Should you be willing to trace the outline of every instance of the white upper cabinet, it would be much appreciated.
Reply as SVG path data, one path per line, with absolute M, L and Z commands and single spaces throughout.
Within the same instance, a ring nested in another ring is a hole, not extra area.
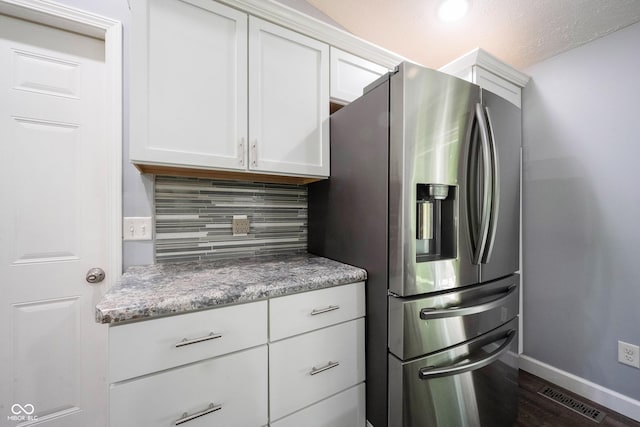
M 226 0 L 222 4 L 212 0 L 136 0 L 131 2 L 131 81 L 130 159 L 142 172 L 264 181 L 305 183 L 329 177 L 330 43 L 385 65 L 400 62 L 400 57 L 274 2 L 253 2 Z M 335 102 L 346 103 L 360 95 L 363 87 L 387 69 L 359 57 L 336 51 Z
M 247 14 L 211 1 L 203 0 L 137 0 L 132 2 L 131 109 L 131 138 L 130 157 L 133 163 L 174 165 L 211 168 L 245 169 L 246 162 L 244 142 L 247 138 Z
M 323 177 L 329 176 L 329 46 L 324 43 L 254 17 L 243 12 L 209 0 L 138 0 L 132 3 L 133 34 L 130 159 L 135 164 L 229 171 L 256 172 L 262 174 Z
M 327 177 L 329 173 L 329 45 L 254 17 L 249 19 L 249 168 L 254 171 L 278 174 L 295 174 Z
M 511 66 L 501 61 L 482 49 L 477 48 L 443 66 L 439 70 L 476 84 L 485 89 L 496 94 L 509 101 L 521 109 L 521 92 L 528 82 L 529 77 Z
M 363 89 L 382 75 L 386 74 L 389 70 L 385 67 L 333 47 L 331 47 L 330 52 L 331 76 L 331 84 L 330 95 L 332 101 L 342 104 L 351 102 L 363 94 Z

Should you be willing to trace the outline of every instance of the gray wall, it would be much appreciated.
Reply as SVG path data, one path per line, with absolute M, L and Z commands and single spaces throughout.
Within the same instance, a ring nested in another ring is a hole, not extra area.
M 640 399 L 640 370 L 617 363 L 617 340 L 640 344 L 640 144 L 640 24 L 636 24 L 607 36 L 523 70 L 533 78 L 523 93 L 523 171 L 524 353 L 538 360 L 633 398 Z

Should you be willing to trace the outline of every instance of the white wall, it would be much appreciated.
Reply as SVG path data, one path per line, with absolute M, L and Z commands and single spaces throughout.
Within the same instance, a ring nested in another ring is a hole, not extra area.
M 523 211 L 524 303 L 524 354 L 551 366 L 640 401 L 640 370 L 617 363 L 617 340 L 640 344 L 640 23 L 523 70 L 533 78 L 523 92 Z

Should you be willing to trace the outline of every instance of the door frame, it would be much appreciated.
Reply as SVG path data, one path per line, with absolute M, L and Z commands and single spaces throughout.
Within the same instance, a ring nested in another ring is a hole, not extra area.
M 19 18 L 96 38 L 105 41 L 106 92 L 108 97 L 105 118 L 106 123 L 107 165 L 109 175 L 107 195 L 107 240 L 108 250 L 107 271 L 112 273 L 105 278 L 107 289 L 111 287 L 122 275 L 122 166 L 123 122 L 122 69 L 123 48 L 122 43 L 122 24 L 118 21 L 47 0 L 0 0 L 0 13 L 13 17 Z

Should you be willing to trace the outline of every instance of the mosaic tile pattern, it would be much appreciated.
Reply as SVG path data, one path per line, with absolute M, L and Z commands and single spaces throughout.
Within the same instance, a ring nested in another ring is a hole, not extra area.
M 155 255 L 157 263 L 185 261 L 200 261 L 268 256 L 282 254 L 305 254 L 307 249 L 307 190 L 306 186 L 225 181 L 206 179 L 157 176 L 155 183 Z M 233 236 L 231 226 L 233 215 L 246 215 L 250 221 L 250 233 L 245 236 Z

